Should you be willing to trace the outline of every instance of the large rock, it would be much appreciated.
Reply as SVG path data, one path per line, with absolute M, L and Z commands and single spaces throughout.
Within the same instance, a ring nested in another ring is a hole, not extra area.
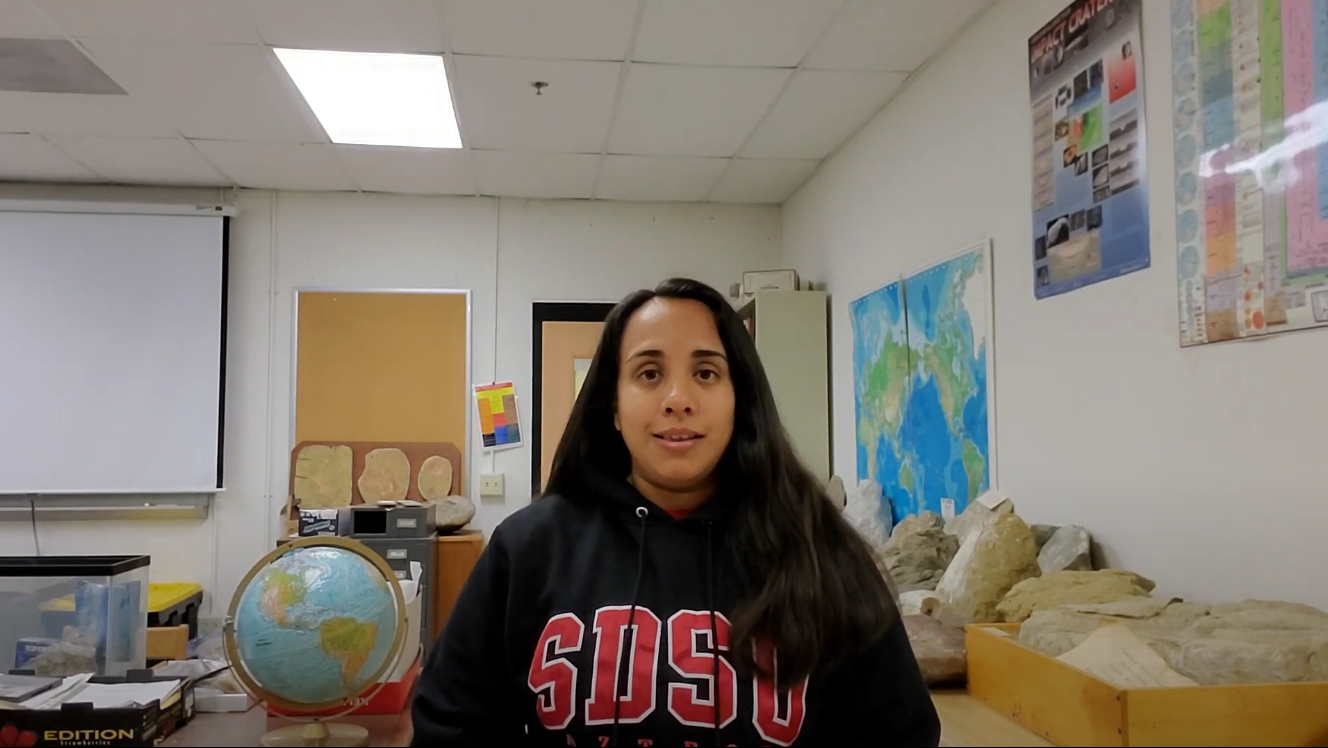
M 1238 603 L 1215 605 L 1210 608 L 1209 615 L 1197 619 L 1182 639 L 1178 660 L 1172 663 L 1173 668 L 1204 685 L 1247 684 L 1316 681 L 1328 681 L 1328 614 L 1309 606 L 1285 602 L 1251 600 Z
M 966 658 L 965 637 L 962 628 L 944 623 L 926 615 L 905 615 L 902 619 L 908 633 L 909 641 L 925 680 L 929 686 L 950 685 L 960 685 L 966 681 Z
M 902 593 L 898 596 L 898 606 L 901 614 L 906 616 L 911 615 L 923 615 L 938 617 L 942 609 L 942 602 L 935 592 L 927 590 L 915 590 Z
M 1316 681 L 1328 680 L 1328 613 L 1301 604 L 1254 600 L 1210 606 L 1153 598 L 1138 598 L 1095 606 L 1068 606 L 1034 613 L 1020 628 L 1020 643 L 1055 657 L 1077 646 L 1103 622 L 1125 623 L 1176 671 L 1202 685 L 1245 684 Z
M 1056 530 L 1039 551 L 1038 561 L 1042 574 L 1046 575 L 1062 571 L 1085 571 L 1092 570 L 1091 547 L 1091 536 L 1084 527 L 1073 525 L 1067 525 Z
M 433 503 L 436 507 L 435 523 L 439 534 L 449 534 L 462 528 L 474 518 L 476 511 L 474 504 L 469 498 L 462 496 L 450 496 Z
M 971 533 L 980 530 L 991 523 L 997 515 L 1014 514 L 1014 506 L 1012 501 L 1007 499 L 998 504 L 994 510 L 979 501 L 972 501 L 962 513 L 944 525 L 944 531 L 957 537 L 961 546 Z
M 1031 524 L 1030 528 L 1034 534 L 1036 545 L 1040 551 L 1056 532 L 1060 528 L 1054 525 L 1040 524 Z
M 901 593 L 921 589 L 934 589 L 958 551 L 959 545 L 957 538 L 945 533 L 940 516 L 932 512 L 924 512 L 918 515 L 908 517 L 898 524 L 883 548 L 881 558 Z
M 969 622 L 980 623 L 998 621 L 996 606 L 1017 583 L 1040 574 L 1034 537 L 1028 525 L 1012 512 L 998 513 L 982 528 L 970 534 L 937 585 L 936 591 L 947 610 Z
M 1155 587 L 1154 582 L 1131 572 L 1118 570 L 1084 571 L 1062 571 L 1047 573 L 1044 566 L 1042 576 L 1022 581 L 1013 586 L 997 606 L 997 613 L 1001 620 L 1008 622 L 1024 622 L 1036 611 L 1052 609 L 1064 605 L 1079 605 L 1108 603 L 1132 597 L 1147 597 Z

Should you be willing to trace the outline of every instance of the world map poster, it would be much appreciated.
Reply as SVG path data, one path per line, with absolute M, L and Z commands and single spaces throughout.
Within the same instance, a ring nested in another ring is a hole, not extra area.
M 1172 71 L 1176 173 L 1179 333 L 1181 347 L 1229 340 L 1256 339 L 1272 333 L 1328 326 L 1328 124 L 1328 0 L 1172 0 Z
M 877 481 L 894 523 L 925 510 L 947 515 L 960 512 L 993 484 L 994 448 L 991 269 L 989 243 L 983 242 L 935 265 L 892 282 L 851 302 L 857 478 Z

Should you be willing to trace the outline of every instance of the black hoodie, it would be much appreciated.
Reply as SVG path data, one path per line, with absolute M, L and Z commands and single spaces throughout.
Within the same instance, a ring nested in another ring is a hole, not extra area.
M 513 514 L 496 529 L 465 586 L 440 641 L 429 658 L 413 705 L 414 746 L 755 746 L 760 745 L 937 746 L 941 735 L 938 718 L 901 623 L 848 666 L 779 694 L 768 682 L 739 678 L 726 658 L 713 658 L 711 644 L 717 637 L 721 652 L 728 649 L 728 622 L 740 590 L 726 541 L 732 506 L 717 499 L 679 521 L 658 508 L 623 480 L 594 477 L 581 497 L 548 496 Z M 614 690 L 615 663 L 623 660 L 616 702 Z M 718 705 L 709 694 L 716 679 L 721 685 Z

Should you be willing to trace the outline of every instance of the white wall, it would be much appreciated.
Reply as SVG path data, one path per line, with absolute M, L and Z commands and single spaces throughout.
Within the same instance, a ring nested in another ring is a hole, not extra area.
M 292 289 L 309 286 L 471 289 L 472 293 L 472 380 L 513 380 L 521 401 L 521 419 L 530 424 L 532 300 L 611 301 L 672 274 L 687 274 L 725 289 L 745 270 L 779 266 L 782 226 L 779 207 L 508 200 L 244 191 L 238 194 L 239 213 L 232 225 L 225 465 L 227 489 L 207 521 L 137 522 L 42 522 L 39 526 L 42 553 L 151 553 L 155 581 L 197 581 L 216 597 L 212 612 L 221 612 L 242 575 L 261 554 L 272 548 L 285 500 L 290 435 Z M 496 470 L 506 473 L 506 498 L 480 502 L 476 480 L 469 486 L 478 511 L 473 525 L 487 534 L 506 516 L 529 502 L 529 450 L 520 448 L 496 455 Z M 0 523 L 0 554 L 31 552 L 31 528 L 23 522 Z M 472 450 L 470 476 L 489 471 L 490 458 Z
M 1328 331 L 1293 333 L 1254 343 L 1230 343 L 1180 350 L 1178 340 L 1168 2 L 1144 1 L 1145 77 L 1152 253 L 1151 269 L 1043 301 L 1034 300 L 1031 265 L 1031 123 L 1026 66 L 1026 39 L 1065 5 L 1065 0 L 1002 0 L 986 13 L 784 206 L 785 260 L 809 278 L 826 281 L 833 296 L 834 457 L 838 474 L 856 476 L 848 301 L 893 277 L 960 249 L 986 233 L 994 239 L 996 330 L 995 354 L 1000 482 L 1023 516 L 1035 522 L 1084 524 L 1097 536 L 1110 563 L 1155 578 L 1163 592 L 1210 600 L 1255 597 L 1297 600 L 1328 607 L 1328 589 L 1318 579 L 1328 553 L 1320 531 L 1328 514 L 1328 462 L 1323 457 Z

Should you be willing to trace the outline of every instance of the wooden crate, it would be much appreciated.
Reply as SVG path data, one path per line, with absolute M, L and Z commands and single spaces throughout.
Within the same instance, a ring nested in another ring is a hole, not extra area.
M 1061 746 L 1328 746 L 1328 683 L 1306 683 L 1130 689 L 1122 689 L 1018 643 L 1019 624 L 980 624 L 966 627 L 968 692 L 996 711 L 1009 715 L 1035 733 Z

